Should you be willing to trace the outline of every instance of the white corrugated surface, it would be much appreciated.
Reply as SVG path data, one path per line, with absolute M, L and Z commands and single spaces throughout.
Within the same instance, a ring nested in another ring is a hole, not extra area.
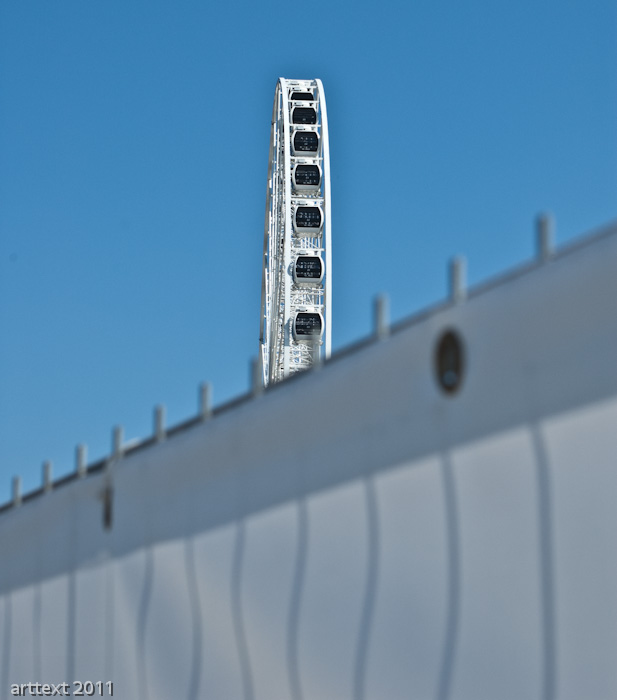
M 155 445 L 129 454 L 112 467 L 113 528 L 103 530 L 101 495 L 107 478 L 98 472 L 0 514 L 0 698 L 9 697 L 11 683 L 113 680 L 116 699 L 214 698 L 223 700 L 468 699 L 522 698 L 608 700 L 617 697 L 617 374 L 614 351 L 617 346 L 617 233 L 584 244 L 546 265 L 534 268 L 401 328 L 389 340 L 369 345 Z M 463 336 L 469 363 L 462 392 L 453 399 L 441 394 L 432 375 L 432 352 L 441 331 L 454 326 Z

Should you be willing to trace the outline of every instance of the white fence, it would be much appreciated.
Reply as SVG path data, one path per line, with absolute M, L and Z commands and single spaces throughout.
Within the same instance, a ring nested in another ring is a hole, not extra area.
M 115 699 L 284 700 L 521 699 L 611 700 L 617 697 L 617 306 L 617 232 L 608 232 L 401 325 L 386 339 L 376 340 L 175 434 L 0 513 L 0 698 L 10 698 L 12 684 L 113 681 Z M 442 332 L 454 327 L 465 343 L 463 387 L 451 397 L 439 388 L 434 371 L 434 348 Z

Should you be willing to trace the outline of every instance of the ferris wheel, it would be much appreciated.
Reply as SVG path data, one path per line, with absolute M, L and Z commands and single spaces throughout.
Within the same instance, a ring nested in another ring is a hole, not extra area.
M 271 131 L 264 238 L 260 341 L 260 355 L 264 386 L 310 367 L 323 357 L 328 358 L 331 350 L 331 280 L 330 167 L 326 101 L 321 80 L 293 80 L 280 78 L 276 86 Z

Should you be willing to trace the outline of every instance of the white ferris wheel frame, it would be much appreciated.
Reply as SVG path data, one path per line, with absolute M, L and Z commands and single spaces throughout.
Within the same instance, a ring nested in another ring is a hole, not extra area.
M 271 130 L 264 236 L 259 360 L 262 368 L 262 379 L 264 387 L 319 362 L 322 354 L 327 360 L 331 353 L 331 318 L 332 282 L 330 178 L 329 140 L 326 101 L 321 80 L 291 80 L 280 78 L 276 85 Z M 318 152 L 314 155 L 292 155 L 292 126 L 296 132 L 304 130 L 302 125 L 291 125 L 290 112 L 296 107 L 306 107 L 313 106 L 317 115 L 316 124 L 305 128 L 318 134 Z M 310 285 L 294 284 L 292 265 L 298 254 L 318 254 L 325 268 L 323 280 Z M 292 327 L 296 314 L 301 311 L 318 312 L 323 318 L 323 340 L 310 344 L 294 338 Z M 292 211 L 301 204 L 319 207 L 322 217 L 321 233 L 304 236 L 294 232 L 292 224 Z M 292 190 L 292 171 L 294 165 L 304 163 L 319 165 L 321 174 L 319 191 L 312 193 Z M 312 92 L 315 100 L 301 102 L 289 100 L 291 92 Z

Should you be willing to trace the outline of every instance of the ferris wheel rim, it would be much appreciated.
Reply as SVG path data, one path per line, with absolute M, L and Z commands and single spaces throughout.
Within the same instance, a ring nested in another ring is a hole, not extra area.
M 331 349 L 331 315 L 332 279 L 329 140 L 325 96 L 321 79 L 293 80 L 280 77 L 276 85 L 271 124 L 264 235 L 260 330 L 260 349 L 261 373 L 264 386 L 284 378 L 319 361 L 321 353 L 328 359 Z M 297 259 L 307 255 L 320 257 L 321 272 L 307 271 L 303 268 L 300 281 L 295 275 Z M 298 328 L 311 314 L 321 320 L 310 328 L 310 338 L 306 338 L 306 328 Z

